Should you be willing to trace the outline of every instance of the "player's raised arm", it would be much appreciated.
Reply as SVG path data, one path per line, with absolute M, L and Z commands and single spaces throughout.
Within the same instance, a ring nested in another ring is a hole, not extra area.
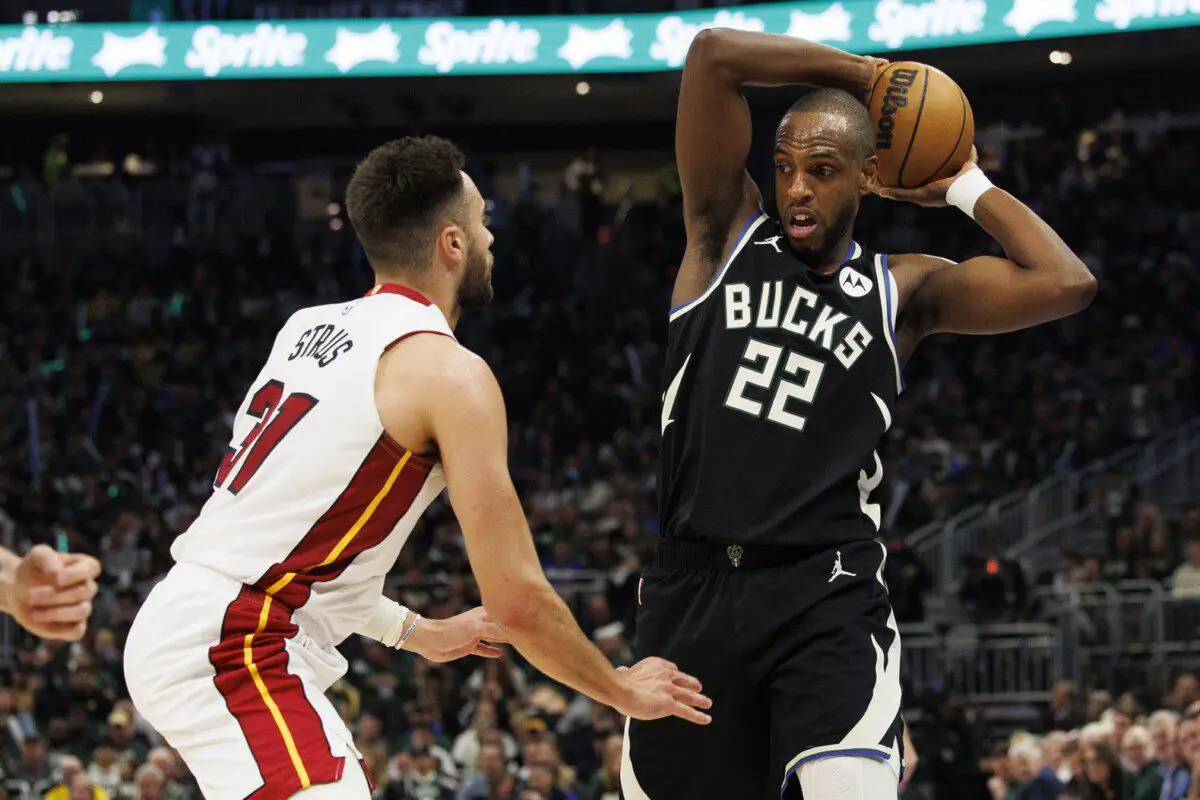
M 861 97 L 869 88 L 879 62 L 809 41 L 786 36 L 722 29 L 702 30 L 691 44 L 684 67 L 677 114 L 676 153 L 683 196 L 688 252 L 676 283 L 673 305 L 688 301 L 702 292 L 743 224 L 759 212 L 758 190 L 745 169 L 751 143 L 751 116 L 741 89 L 747 85 L 809 84 L 845 89 Z
M 1002 246 L 1008 258 L 981 256 L 956 264 L 924 255 L 893 256 L 890 265 L 900 291 L 901 308 L 897 328 L 901 343 L 911 348 L 919 338 L 932 333 L 992 334 L 1015 331 L 1074 314 L 1088 306 L 1098 290 L 1096 279 L 1060 236 L 1029 207 L 1002 189 L 992 186 L 978 166 L 970 161 L 956 176 L 912 190 L 878 189 L 880 196 L 930 206 L 958 205 Z
M 489 617 L 502 627 L 512 643 L 539 671 L 630 716 L 647 720 L 672 715 L 706 725 L 711 701 L 699 693 L 701 684 L 662 659 L 647 659 L 629 671 L 618 672 L 586 637 L 542 571 L 522 507 L 508 472 L 507 431 L 504 404 L 499 387 L 487 364 L 446 336 L 418 335 L 396 346 L 392 353 L 403 352 L 403 358 L 387 357 L 381 362 L 382 378 L 411 390 L 403 393 L 405 398 L 419 397 L 408 417 L 419 416 L 427 422 L 426 433 L 415 434 L 411 425 L 403 435 L 418 436 L 435 447 L 446 477 L 449 498 L 462 527 L 470 561 Z M 386 429 L 392 432 L 395 407 L 385 399 L 379 410 Z M 419 396 L 410 389 L 419 385 Z

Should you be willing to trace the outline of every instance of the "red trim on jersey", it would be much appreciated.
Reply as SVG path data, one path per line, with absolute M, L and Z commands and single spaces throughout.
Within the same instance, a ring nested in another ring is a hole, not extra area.
M 378 294 L 399 294 L 417 302 L 425 306 L 430 306 L 434 304 L 420 293 L 413 289 L 399 284 L 391 283 L 376 284 L 372 289 L 367 292 L 365 296 L 370 296 Z
M 339 780 L 345 759 L 332 756 L 318 716 L 305 695 L 300 678 L 288 672 L 285 642 L 299 631 L 291 615 L 308 601 L 313 583 L 336 580 L 359 554 L 382 543 L 412 506 L 424 486 L 433 464 L 406 451 L 384 434 L 376 442 L 342 492 L 284 560 L 272 566 L 253 586 L 246 586 L 228 608 L 222 624 L 221 640 L 208 653 L 216 672 L 214 682 L 244 732 L 265 784 L 247 800 L 283 800 L 303 788 L 303 772 L 312 786 Z
M 385 433 L 380 436 L 345 489 L 284 560 L 272 566 L 254 586 L 266 591 L 289 574 L 296 576 L 274 594 L 276 599 L 292 609 L 300 608 L 307 601 L 313 583 L 333 580 L 340 576 L 357 555 L 380 544 L 407 512 L 424 485 L 432 466 L 430 462 L 401 449 Z M 321 566 L 353 528 L 361 523 L 360 527 L 341 552 L 327 565 Z M 408 458 L 386 494 L 384 490 L 401 460 Z M 363 519 L 371 504 L 379 497 L 379 501 L 373 512 Z
M 215 671 L 214 682 L 241 728 L 264 782 L 247 800 L 285 800 L 308 786 L 337 782 L 341 778 L 346 758 L 332 755 L 319 715 L 305 694 L 301 679 L 287 670 L 289 656 L 284 643 L 299 630 L 290 619 L 292 612 L 253 587 L 245 586 L 228 607 L 222 624 L 221 639 L 208 653 Z M 264 620 L 263 607 L 269 602 L 270 606 Z

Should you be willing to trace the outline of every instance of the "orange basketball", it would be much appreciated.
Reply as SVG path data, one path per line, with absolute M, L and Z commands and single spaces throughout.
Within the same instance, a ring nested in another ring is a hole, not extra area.
M 970 157 L 975 132 L 972 109 L 963 91 L 948 75 L 933 67 L 915 62 L 895 62 L 887 65 L 877 76 L 868 101 L 875 132 L 880 185 L 891 188 L 915 188 L 933 180 L 953 176 Z

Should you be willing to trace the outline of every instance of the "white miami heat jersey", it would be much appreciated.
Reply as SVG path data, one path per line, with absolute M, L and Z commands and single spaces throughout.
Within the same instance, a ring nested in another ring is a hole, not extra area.
M 250 388 L 235 421 L 231 442 L 215 476 L 213 493 L 192 525 L 171 547 L 175 561 L 205 566 L 264 592 L 290 610 L 309 636 L 331 646 L 343 640 L 370 614 L 382 590 L 384 580 L 421 514 L 446 485 L 440 466 L 405 449 L 386 434 L 377 411 L 374 387 L 379 357 L 394 343 L 419 331 L 454 336 L 442 312 L 418 293 L 395 284 L 383 284 L 353 302 L 305 308 L 292 315 L 278 335 L 266 364 Z

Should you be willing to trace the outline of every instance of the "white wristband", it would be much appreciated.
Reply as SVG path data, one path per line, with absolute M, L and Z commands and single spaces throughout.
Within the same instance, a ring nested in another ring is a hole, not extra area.
M 378 599 L 370 616 L 362 626 L 357 630 L 359 634 L 378 641 L 390 648 L 395 648 L 399 646 L 405 622 L 409 617 L 414 616 L 413 612 L 400 604 L 381 595 Z
M 961 210 L 973 219 L 975 218 L 975 207 L 981 196 L 994 186 L 982 170 L 977 168 L 968 171 L 953 182 L 946 193 L 946 199 L 947 203 Z

